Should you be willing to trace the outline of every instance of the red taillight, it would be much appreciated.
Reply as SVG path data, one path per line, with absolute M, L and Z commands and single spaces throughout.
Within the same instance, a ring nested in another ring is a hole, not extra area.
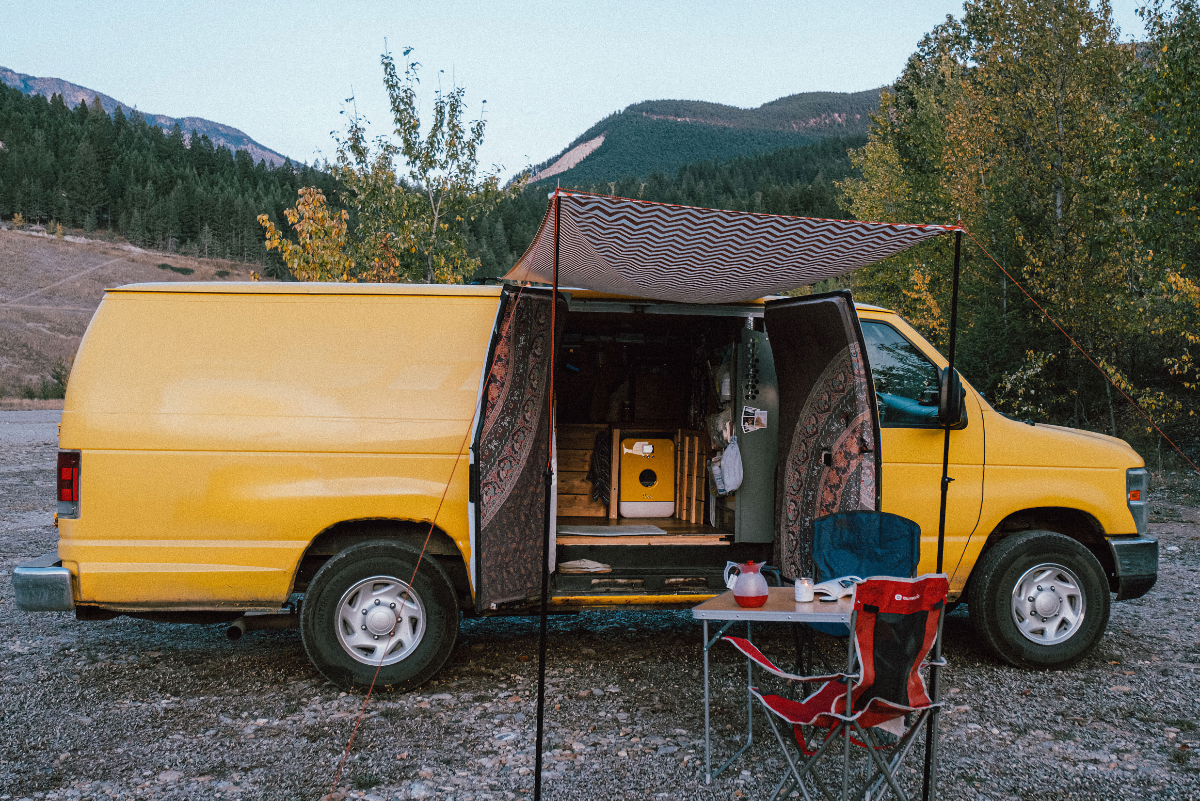
M 1128 500 L 1131 502 L 1139 502 L 1141 499 L 1141 490 L 1130 490 L 1128 494 Z
M 81 453 L 60 451 L 58 455 L 57 466 L 57 500 L 68 502 L 79 502 L 79 490 Z

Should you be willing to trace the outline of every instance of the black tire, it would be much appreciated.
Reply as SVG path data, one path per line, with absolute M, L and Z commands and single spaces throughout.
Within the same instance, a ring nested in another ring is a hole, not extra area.
M 349 546 L 326 562 L 311 580 L 301 610 L 301 638 L 310 660 L 323 675 L 344 689 L 375 687 L 409 691 L 425 683 L 440 669 L 452 651 L 457 635 L 460 616 L 453 586 L 444 569 L 431 557 L 420 558 L 420 554 L 409 546 L 389 541 L 370 541 Z M 353 618 L 361 627 L 347 626 L 345 621 L 365 608 L 372 617 Z M 390 600 L 390 608 L 412 611 L 387 619 Z M 408 584 L 419 558 L 420 566 L 410 589 Z M 372 647 L 380 654 L 377 658 L 371 654 Z M 365 628 L 368 621 L 372 623 L 373 630 Z
M 1004 661 L 1019 667 L 1064 668 L 1086 657 L 1099 643 L 1108 622 L 1111 602 L 1107 578 L 1095 556 L 1083 544 L 1062 534 L 1046 531 L 1025 531 L 1002 540 L 983 555 L 971 576 L 968 603 L 971 622 L 987 646 Z M 1020 585 L 1025 591 L 1017 598 L 1016 591 Z

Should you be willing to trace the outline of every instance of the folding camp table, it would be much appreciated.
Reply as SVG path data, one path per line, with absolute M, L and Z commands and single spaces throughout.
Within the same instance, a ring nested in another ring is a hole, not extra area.
M 711 783 L 712 778 L 722 772 L 750 747 L 753 741 L 753 695 L 750 689 L 753 685 L 753 662 L 747 659 L 747 731 L 745 744 L 714 772 L 711 767 L 710 688 L 709 651 L 734 623 L 744 621 L 747 629 L 746 639 L 751 640 L 751 622 L 781 622 L 843 624 L 850 627 L 853 611 L 853 597 L 844 597 L 835 602 L 817 601 L 802 603 L 794 601 L 794 588 L 788 587 L 769 587 L 769 597 L 765 605 L 755 608 L 744 608 L 737 605 L 731 590 L 692 608 L 693 618 L 703 621 L 703 664 L 705 739 L 705 765 L 706 783 Z M 709 634 L 709 621 L 724 621 L 724 626 L 710 639 Z M 853 663 L 854 637 L 848 637 L 848 666 Z

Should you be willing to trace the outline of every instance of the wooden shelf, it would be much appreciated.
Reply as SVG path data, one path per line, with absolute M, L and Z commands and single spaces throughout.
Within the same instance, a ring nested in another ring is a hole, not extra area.
M 605 424 L 563 424 L 557 428 L 557 512 L 559 517 L 603 518 L 612 521 L 619 521 L 620 447 L 622 428 L 611 428 L 611 448 L 610 499 L 607 507 L 591 498 L 592 484 L 586 479 L 597 434 L 610 428 Z M 674 519 L 692 524 L 703 524 L 707 499 L 706 463 L 710 453 L 706 434 L 698 431 L 678 429 L 674 437 L 675 451 L 675 508 Z

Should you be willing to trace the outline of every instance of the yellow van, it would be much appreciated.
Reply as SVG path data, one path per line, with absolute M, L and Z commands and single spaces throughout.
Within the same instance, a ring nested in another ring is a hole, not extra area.
M 1144 537 L 1147 475 L 1139 455 L 1117 438 L 1006 418 L 969 385 L 953 420 L 939 419 L 938 381 L 945 359 L 896 313 L 851 302 L 848 293 L 699 306 L 564 289 L 551 353 L 551 292 L 527 287 L 272 283 L 169 283 L 109 289 L 80 344 L 64 405 L 57 479 L 59 551 L 14 569 L 17 603 L 29 611 L 73 610 L 81 621 L 128 615 L 170 622 L 230 622 L 232 635 L 254 627 L 299 625 L 307 653 L 323 674 L 342 685 L 370 683 L 411 688 L 429 679 L 449 656 L 462 615 L 530 614 L 539 599 L 543 532 L 550 518 L 551 602 L 557 610 L 689 607 L 723 590 L 727 560 L 771 560 L 788 575 L 802 570 L 813 517 L 842 508 L 879 508 L 917 520 L 923 531 L 922 573 L 934 568 L 945 425 L 952 423 L 945 568 L 981 635 L 999 656 L 1015 664 L 1061 666 L 1082 658 L 1103 635 L 1111 600 L 1140 597 L 1157 578 L 1157 542 Z M 712 457 L 736 436 L 744 475 L 737 490 L 718 495 L 709 476 Z M 551 362 L 556 388 L 553 415 L 545 399 Z

